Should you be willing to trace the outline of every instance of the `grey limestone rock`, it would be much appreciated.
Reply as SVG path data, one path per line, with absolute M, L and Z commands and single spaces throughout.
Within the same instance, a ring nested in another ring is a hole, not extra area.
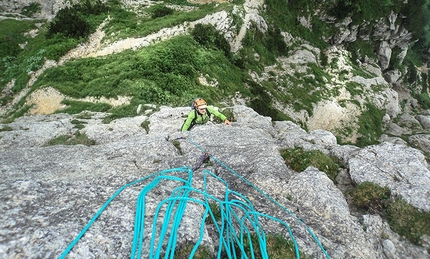
M 401 197 L 416 208 L 426 211 L 430 211 L 430 191 L 428 187 L 430 184 L 430 174 L 425 157 L 419 150 L 402 145 L 398 145 L 386 142 L 381 144 L 367 147 L 357 151 L 352 154 L 349 160 L 349 167 L 351 177 L 355 183 L 372 182 L 384 187 L 389 187 L 392 193 Z
M 275 217 L 289 225 L 301 251 L 316 258 L 326 258 L 319 241 L 331 258 L 390 258 L 385 254 L 390 253 L 397 258 L 429 258 L 424 247 L 417 247 L 401 239 L 380 219 L 370 217 L 364 221 L 351 213 L 342 191 L 322 172 L 311 166 L 303 172 L 295 172 L 288 168 L 280 154 L 280 149 L 299 147 L 321 150 L 339 158 L 350 171 L 351 177 L 357 182 L 368 180 L 388 185 L 392 190 L 416 207 L 427 209 L 429 198 L 424 186 L 429 178 L 424 156 L 417 150 L 387 143 L 362 149 L 352 146 L 339 146 L 331 132 L 318 130 L 308 133 L 292 122 L 272 122 L 270 118 L 261 116 L 251 109 L 243 106 L 232 106 L 235 121 L 232 126 L 214 122 L 199 126 L 184 134 L 179 130 L 190 107 L 175 108 L 161 107 L 152 114 L 120 119 L 104 124 L 102 120 L 105 114 L 92 114 L 91 118 L 79 119 L 75 116 L 59 114 L 20 118 L 13 123 L 0 125 L 11 130 L 0 132 L 0 171 L 2 175 L 0 182 L 0 258 L 58 258 L 92 219 L 98 215 L 90 227 L 68 254 L 68 258 L 81 258 L 130 257 L 132 246 L 138 197 L 170 169 L 181 170 L 168 173 L 185 179 L 180 181 L 164 178 L 146 194 L 146 208 L 145 229 L 142 256 L 147 259 L 150 249 L 149 239 L 153 236 L 152 225 L 157 207 L 173 194 L 182 181 L 186 181 L 189 169 L 200 164 L 192 174 L 190 185 L 193 191 L 190 197 L 204 201 L 202 192 L 222 200 L 227 189 L 245 197 L 260 214 Z M 206 208 L 199 203 L 190 203 L 186 207 L 176 234 L 179 249 L 184 244 L 197 242 L 202 237 L 202 245 L 216 253 L 220 238 L 212 224 L 199 229 Z M 95 146 L 67 145 L 45 146 L 49 140 L 63 134 L 73 134 L 79 130 L 95 141 Z M 261 217 L 261 227 L 268 233 L 279 233 L 290 239 L 290 233 L 276 221 Z M 83 120 L 84 129 L 76 129 L 73 120 Z M 389 167 L 401 181 L 395 181 L 385 169 Z M 201 163 L 206 151 L 210 156 L 209 161 Z M 160 216 L 168 211 L 161 206 Z M 96 213 L 110 201 L 101 214 Z M 388 234 L 382 239 L 381 230 Z M 156 224 L 161 227 L 162 222 L 157 219 Z M 395 248 L 386 240 L 388 236 Z M 238 228 L 237 222 L 231 225 Z M 154 240 L 158 243 L 158 234 Z

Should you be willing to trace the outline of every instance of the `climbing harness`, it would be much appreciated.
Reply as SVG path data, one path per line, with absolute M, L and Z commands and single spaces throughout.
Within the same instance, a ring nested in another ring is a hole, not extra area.
M 193 183 L 196 177 L 195 173 L 208 158 L 212 159 L 291 216 L 304 226 L 326 257 L 330 258 L 320 242 L 311 229 L 304 224 L 302 220 L 261 190 L 227 166 L 196 143 L 188 135 L 187 140 L 200 149 L 203 153 L 198 163 L 193 167 L 181 167 L 161 171 L 127 184 L 118 189 L 114 194 L 99 210 L 61 255 L 60 259 L 65 258 L 74 246 L 112 201 L 116 197 L 126 188 L 139 183 L 142 184 L 148 182 L 140 192 L 137 199 L 133 241 L 130 258 L 173 258 L 177 249 L 178 233 L 182 231 L 180 227 L 187 208 L 195 206 L 203 208 L 203 214 L 197 227 L 200 235 L 198 240 L 193 240 L 194 244 L 188 258 L 192 259 L 204 241 L 205 233 L 206 219 L 210 218 L 219 239 L 216 249 L 217 259 L 228 258 L 254 258 L 257 250 L 263 259 L 269 259 L 266 248 L 267 240 L 267 235 L 261 222 L 269 220 L 279 225 L 277 229 L 292 241 L 296 258 L 300 258 L 298 246 L 289 224 L 275 217 L 257 211 L 249 198 L 238 192 L 231 190 L 227 182 L 208 170 L 202 170 L 203 185 L 198 188 Z M 166 195 L 151 212 L 146 205 L 149 196 L 154 195 L 154 190 L 167 184 L 174 187 L 170 195 Z M 211 184 L 222 187 L 222 193 L 219 188 L 212 189 Z M 219 213 L 214 212 L 213 203 L 219 209 Z

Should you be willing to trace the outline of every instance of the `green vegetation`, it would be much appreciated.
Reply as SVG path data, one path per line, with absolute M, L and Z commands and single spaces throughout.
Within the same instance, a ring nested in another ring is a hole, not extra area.
M 386 17 L 390 14 L 391 10 L 400 11 L 399 8 L 405 3 L 401 0 L 385 0 L 376 2 L 371 0 L 364 0 L 354 1 L 344 0 L 336 1 L 332 8 L 330 8 L 329 13 L 340 19 L 343 19 L 349 16 L 352 16 L 354 21 L 360 23 L 364 21 L 367 21 L 379 19 L 381 17 Z
M 416 91 L 412 91 L 412 94 L 415 99 L 416 99 L 423 109 L 429 109 L 430 107 L 430 97 L 428 93 L 428 86 L 430 81 L 428 76 L 426 75 L 428 74 L 423 74 L 421 80 L 417 80 L 419 79 L 417 77 L 415 83 L 421 83 L 422 88 L 420 92 L 419 93 Z M 413 69 L 416 70 L 415 66 Z
M 174 10 L 165 6 L 166 5 L 156 5 L 152 8 L 151 13 L 152 13 L 151 16 L 152 19 L 163 17 L 173 14 Z
M 14 129 L 9 126 L 3 126 L 0 128 L 0 132 L 9 131 L 14 131 L 12 130 Z
M 340 163 L 338 162 L 336 158 L 326 156 L 325 154 L 318 150 L 305 151 L 301 148 L 290 148 L 281 150 L 281 155 L 284 159 L 286 164 L 293 170 L 297 172 L 301 172 L 305 170 L 308 166 L 313 166 L 319 169 L 320 171 L 325 172 L 328 177 L 336 184 L 336 178 L 339 172 Z
M 242 72 L 229 62 L 224 52 L 216 48 L 204 49 L 190 36 L 180 36 L 168 41 L 162 42 L 137 51 L 125 51 L 119 54 L 111 55 L 104 58 L 88 58 L 71 61 L 62 66 L 47 69 L 35 84 L 35 88 L 53 84 L 61 93 L 74 98 L 83 98 L 87 96 L 114 98 L 120 95 L 132 96 L 131 103 L 127 106 L 115 108 L 100 104 L 92 105 L 74 101 L 64 101 L 71 107 L 61 112 L 79 113 L 88 105 L 88 110 L 97 111 L 107 111 L 120 116 L 134 116 L 138 105 L 143 103 L 182 105 L 192 99 L 193 96 L 208 96 L 208 101 L 212 103 L 224 99 L 226 95 L 232 95 L 236 89 L 246 93 L 245 89 L 241 88 Z M 211 78 L 217 78 L 220 86 L 216 88 L 209 88 L 201 86 L 196 79 L 201 73 Z
M 293 241 L 286 239 L 282 236 L 278 234 L 266 234 L 266 240 L 265 247 L 268 257 L 272 259 L 282 259 L 297 258 L 295 249 Z M 243 244 L 245 253 L 247 257 L 245 258 L 253 258 L 252 254 L 257 258 L 263 258 L 258 237 L 256 234 L 251 234 L 250 239 L 245 239 Z M 240 256 L 243 252 L 237 247 L 235 247 L 236 251 L 236 254 Z M 300 258 L 309 258 L 299 251 Z M 250 247 L 252 242 L 252 248 Z
M 74 128 L 79 129 L 79 130 L 84 128 L 86 126 L 83 124 L 87 124 L 87 122 L 74 119 L 75 120 L 71 120 L 71 123 L 75 125 Z
M 41 11 L 41 7 L 40 3 L 32 2 L 34 3 L 30 3 L 30 5 L 26 6 L 22 9 L 21 14 L 26 16 L 31 17 L 35 14 L 40 12 Z
M 382 133 L 382 119 L 385 114 L 385 112 L 379 109 L 373 105 L 367 102 L 366 107 L 367 109 L 363 111 L 359 119 L 358 123 L 359 127 L 358 132 L 361 135 L 357 139 L 356 145 L 360 147 L 364 147 L 370 145 L 378 143 L 378 140 Z
M 289 240 L 278 234 L 266 234 L 265 239 L 266 237 L 265 244 L 259 244 L 260 241 L 258 237 L 255 233 L 251 233 L 249 237 L 245 237 L 243 244 L 242 243 L 244 251 L 243 251 L 237 246 L 234 247 L 235 251 L 230 251 L 230 253 L 235 253 L 238 257 L 243 258 L 239 255 L 245 253 L 247 258 L 262 258 L 262 254 L 261 252 L 260 245 L 264 245 L 269 258 L 274 259 L 296 258 L 296 252 L 293 241 Z M 221 219 L 221 210 L 218 203 L 210 202 L 209 205 L 211 211 L 212 211 L 214 219 L 209 214 L 205 221 L 206 224 L 214 224 L 213 220 L 217 221 Z M 227 252 L 223 251 L 221 258 L 227 258 Z M 184 255 L 189 255 L 191 249 L 183 249 L 188 252 Z M 308 258 L 303 255 L 299 250 L 300 258 Z M 187 256 L 183 257 L 176 257 L 177 254 L 175 252 L 175 258 L 187 258 Z M 208 254 L 206 258 L 210 258 L 214 257 Z M 195 258 L 204 258 L 202 257 L 192 257 Z M 180 253 L 182 254 L 182 250 Z
M 142 126 L 143 130 L 144 128 L 147 134 L 149 133 L 149 128 L 150 122 L 148 119 L 146 120 L 141 123 L 141 128 Z
M 429 48 L 430 42 L 430 5 L 428 0 L 410 0 L 406 5 L 399 5 L 402 7 L 401 11 L 406 17 L 410 17 L 411 19 L 402 20 L 403 24 L 407 29 L 413 33 L 413 39 L 417 39 L 418 41 L 410 47 L 411 52 L 416 53 L 419 58 L 419 61 L 424 61 L 425 53 Z
M 50 38 L 56 34 L 62 34 L 67 37 L 76 38 L 87 38 L 90 32 L 95 30 L 96 28 L 106 16 L 106 14 L 110 8 L 99 0 L 92 2 L 88 0 L 83 1 L 83 2 L 75 4 L 70 7 L 66 7 L 58 11 L 54 19 L 50 22 L 46 36 Z
M 90 112 L 86 111 L 84 112 L 83 112 L 77 115 L 76 118 L 79 119 L 90 119 L 92 118 L 92 114 Z
M 178 140 L 176 139 L 172 141 L 172 143 L 177 150 L 178 150 L 181 155 L 183 155 L 183 151 L 180 145 L 182 143 Z
M 369 78 L 374 76 L 360 68 L 357 61 L 363 61 L 365 57 L 374 58 L 377 41 L 360 38 L 344 46 L 351 54 L 350 60 L 353 71 L 348 71 L 329 63 L 324 51 L 330 45 L 326 40 L 338 30 L 330 23 L 321 20 L 322 15 L 314 10 L 325 12 L 336 17 L 338 22 L 351 15 L 354 24 L 361 25 L 361 34 L 371 34 L 377 19 L 388 16 L 392 10 L 401 15 L 396 21 L 396 25 L 405 26 L 417 41 L 411 45 L 402 65 L 397 58 L 391 59 L 390 67 L 399 69 L 406 74 L 405 81 L 414 88 L 412 93 L 424 110 L 430 108 L 430 98 L 428 94 L 429 79 L 425 76 L 421 78 L 416 68 L 424 63 L 430 42 L 430 9 L 429 0 L 382 0 L 334 1 L 330 7 L 325 0 L 267 0 L 262 15 L 267 23 L 267 30 L 263 32 L 258 23 L 251 24 L 242 42 L 243 48 L 233 54 L 226 39 L 211 25 L 196 24 L 190 35 L 180 36 L 134 51 L 127 51 L 99 58 L 84 58 L 70 61 L 61 66 L 48 69 L 42 74 L 29 91 L 50 85 L 71 98 L 99 97 L 116 98 L 121 95 L 131 97 L 131 103 L 117 107 L 102 103 L 95 103 L 72 100 L 62 101 L 67 107 L 59 112 L 79 115 L 79 119 L 91 118 L 90 112 L 106 112 L 105 123 L 121 117 L 135 116 L 138 105 L 149 103 L 159 105 L 183 106 L 196 96 L 201 96 L 214 105 L 228 102 L 229 98 L 237 93 L 250 100 L 247 104 L 261 115 L 269 116 L 274 120 L 288 120 L 292 119 L 275 107 L 290 105 L 298 112 L 304 110 L 312 117 L 314 104 L 337 94 L 337 89 L 328 90 L 325 85 L 333 79 L 325 71 L 330 65 L 339 70 L 339 79 L 344 82 L 351 74 Z M 244 0 L 235 0 L 231 3 L 194 5 L 184 0 L 168 0 L 152 6 L 141 5 L 135 10 L 126 10 L 119 0 L 98 1 L 86 0 L 59 11 L 54 20 L 39 27 L 40 20 L 21 20 L 5 19 L 0 22 L 0 91 L 7 93 L 0 96 L 0 105 L 8 105 L 16 94 L 27 87 L 31 73 L 40 69 L 46 60 L 57 60 L 86 39 L 105 21 L 103 29 L 106 35 L 102 43 L 113 42 L 121 39 L 147 36 L 164 28 L 194 21 L 221 10 L 231 13 L 234 5 L 241 5 Z M 356 187 L 352 194 L 354 203 L 358 208 L 383 215 L 389 220 L 392 229 L 403 235 L 416 244 L 420 244 L 422 234 L 430 235 L 429 214 L 418 211 L 403 201 L 389 199 L 390 193 L 388 189 L 369 183 L 364 183 Z M 302 42 L 320 49 L 322 53 L 320 57 L 314 53 L 320 64 L 307 64 L 308 70 L 281 75 L 271 71 L 269 80 L 258 83 L 251 78 L 250 71 L 260 76 L 265 73 L 264 66 L 277 65 L 277 58 L 291 55 Z M 309 166 L 314 166 L 326 173 L 334 183 L 339 170 L 339 162 L 319 151 L 305 151 L 299 148 L 281 150 L 281 154 L 288 166 L 299 173 Z M 358 120 L 358 139 L 355 145 L 362 147 L 376 143 L 382 132 L 382 118 L 385 112 L 366 102 L 363 107 L 356 100 L 344 100 L 343 105 L 352 103 L 364 110 Z M 60 136 L 50 141 L 46 145 L 94 145 L 94 141 L 78 131 L 84 127 L 85 121 L 74 120 L 76 134 Z M 291 243 L 279 236 L 268 236 L 267 246 L 272 258 L 293 258 Z M 14 106 L 14 110 L 5 116 L 6 123 L 25 114 L 31 107 L 21 100 Z M 357 83 L 346 82 L 345 87 L 352 96 L 364 95 L 364 88 Z M 32 3 L 23 9 L 22 14 L 31 17 L 40 12 L 41 6 L 37 3 Z M 189 244 L 180 248 L 178 258 L 191 252 L 193 245 Z M 195 258 L 208 258 L 209 254 L 205 248 L 198 248 Z M 202 77 L 217 83 L 216 87 L 203 86 L 198 80 Z M 242 18 L 236 14 L 233 18 L 237 32 L 243 23 Z M 356 129 L 348 126 L 341 130 L 340 135 L 350 135 Z M 288 46 L 285 42 L 283 32 L 288 32 L 294 39 Z M 26 32 L 38 28 L 38 34 L 34 37 L 27 36 Z M 222 112 L 229 118 L 234 120 L 234 114 L 227 109 Z M 174 140 L 173 144 L 182 155 L 180 141 Z M 149 119 L 140 124 L 145 130 L 149 131 Z M 186 8 L 171 9 L 167 4 L 179 5 Z M 395 47 L 392 57 L 396 57 L 402 50 Z M 6 90 L 6 85 L 13 81 L 13 87 Z M 0 131 L 13 130 L 4 126 Z
M 209 25 L 197 24 L 193 30 L 191 34 L 196 41 L 201 45 L 207 48 L 211 48 L 218 49 L 224 52 L 225 57 L 230 57 L 231 53 L 230 52 L 230 46 L 226 39 L 216 30 L 216 28 L 211 25 Z
M 221 111 L 227 118 L 229 120 L 232 122 L 235 122 L 236 120 L 234 116 L 233 110 L 230 108 L 224 108 L 226 109 L 221 109 Z M 220 122 L 222 122 L 215 116 L 214 120 Z
M 101 103 L 83 102 L 81 101 L 63 100 L 62 103 L 68 106 L 67 108 L 57 111 L 57 113 L 58 113 L 78 114 L 84 111 L 103 112 L 108 110 L 112 107 L 109 104 Z
M 374 212 L 377 211 L 382 211 L 385 207 L 385 205 L 390 196 L 391 193 L 388 187 L 381 187 L 373 183 L 369 182 L 365 182 L 357 186 L 354 190 L 352 195 L 353 203 L 357 208 L 359 208 Z
M 135 51 L 128 51 L 100 58 L 85 58 L 68 62 L 64 66 L 48 69 L 37 81 L 30 91 L 49 85 L 71 97 L 79 99 L 87 96 L 115 98 L 120 95 L 132 97 L 130 104 L 119 107 L 112 107 L 105 104 L 94 105 L 88 102 L 66 101 L 67 107 L 63 112 L 74 114 L 85 110 L 109 112 L 104 122 L 127 116 L 135 116 L 137 107 L 145 103 L 176 106 L 186 104 L 195 96 L 202 96 L 215 105 L 222 103 L 231 96 L 238 93 L 249 100 L 247 104 L 259 113 L 275 120 L 292 120 L 278 108 L 285 104 L 293 106 L 295 112 L 306 110 L 308 115 L 312 116 L 315 103 L 338 94 L 338 88 L 327 90 L 326 84 L 333 79 L 324 70 L 328 61 L 323 50 L 330 45 L 326 40 L 335 33 L 336 28 L 325 21 L 314 10 L 325 11 L 341 19 L 352 14 L 354 24 L 370 23 L 360 29 L 371 31 L 376 19 L 387 16 L 392 9 L 403 14 L 416 14 L 423 19 L 424 25 L 408 19 L 397 19 L 395 24 L 407 26 L 419 40 L 407 54 L 416 57 L 412 64 L 422 61 L 422 55 L 417 51 L 428 45 L 428 32 L 422 29 L 429 25 L 427 0 L 413 0 L 413 5 L 399 0 L 387 0 L 377 4 L 369 0 L 351 1 L 341 0 L 330 6 L 323 0 L 286 1 L 267 0 L 265 11 L 261 13 L 267 23 L 267 30 L 261 30 L 261 25 L 255 23 L 251 24 L 242 42 L 243 48 L 237 53 L 232 53 L 226 39 L 211 25 L 197 24 L 188 36 L 181 36 Z M 0 71 L 4 71 L 0 77 L 0 89 L 5 88 L 6 84 L 15 79 L 10 95 L 3 95 L 0 99 L 1 106 L 10 103 L 13 95 L 25 88 L 30 78 L 29 74 L 41 68 L 45 60 L 57 60 L 68 51 L 84 41 L 103 22 L 105 35 L 103 44 L 126 38 L 146 36 L 163 28 L 194 21 L 214 12 L 224 10 L 231 14 L 235 4 L 241 10 L 243 1 L 239 0 L 228 3 L 195 5 L 183 0 L 170 0 L 147 6 L 142 5 L 126 10 L 120 0 L 86 0 L 59 11 L 54 19 L 40 28 L 37 37 L 23 37 L 23 33 L 35 28 L 36 21 L 22 22 L 7 20 L 0 21 L 2 28 L 0 43 Z M 321 56 L 315 55 L 323 67 L 316 64 L 307 64 L 308 70 L 303 73 L 292 73 L 282 76 L 272 71 L 270 80 L 257 83 L 251 79 L 249 71 L 261 75 L 266 65 L 277 65 L 277 57 L 291 55 L 303 42 L 321 49 Z M 359 38 L 346 46 L 351 53 L 352 73 L 366 78 L 370 76 L 354 63 L 365 56 L 374 57 L 375 42 Z M 372 116 L 374 109 L 366 106 L 360 124 L 359 146 L 375 143 L 377 137 L 379 125 L 370 126 L 380 115 Z M 28 110 L 20 101 L 6 117 L 9 121 Z M 23 10 L 29 17 L 40 11 L 40 4 L 31 4 Z M 363 89 L 352 82 L 346 85 L 352 95 L 361 95 Z M 424 108 L 430 103 L 427 92 L 417 93 L 417 98 Z M 240 11 L 232 16 L 237 32 L 243 23 Z M 217 83 L 216 87 L 203 86 L 198 80 L 202 77 Z M 286 45 L 283 32 L 291 34 L 295 39 Z M 391 67 L 401 66 L 393 57 Z M 24 51 L 17 45 L 27 43 Z M 392 55 L 402 51 L 397 47 Z M 411 70 L 410 79 L 415 78 Z M 178 5 L 174 9 L 169 4 Z
M 214 202 L 209 202 L 209 207 L 210 211 L 214 214 L 213 215 L 214 218 L 211 217 L 213 216 L 209 214 L 208 215 L 205 221 L 206 224 L 215 224 L 213 221 L 213 219 L 215 219 L 215 221 L 217 221 L 221 220 L 222 216 L 220 207 L 218 203 Z
M 195 244 L 191 243 L 187 243 L 182 245 L 175 249 L 174 254 L 174 259 L 178 259 L 189 258 L 190 255 L 194 248 Z M 207 248 L 203 246 L 199 246 L 195 252 L 192 258 L 199 259 L 204 259 L 211 258 L 213 257 L 208 248 Z M 162 257 L 164 258 L 164 254 Z
M 79 133 L 81 132 L 77 131 L 72 135 L 62 135 L 50 140 L 45 146 L 60 145 L 79 145 L 79 144 L 88 146 L 95 145 L 95 141 L 88 138 L 85 133 Z
M 17 66 L 15 63 L 19 54 L 23 53 L 23 49 L 18 44 L 25 44 L 29 37 L 24 36 L 25 31 L 26 32 L 36 28 L 35 23 L 38 21 L 20 21 L 9 19 L 0 20 L 0 27 L 2 28 L 0 31 L 0 71 L 6 71 L 12 67 Z M 2 79 L 5 75 L 1 75 Z
M 394 231 L 405 237 L 413 243 L 417 245 L 422 245 L 421 238 L 424 235 L 430 236 L 430 213 L 420 211 L 404 201 L 399 199 L 397 199 L 388 205 L 387 212 L 387 218 L 391 228 Z
M 386 187 L 382 187 L 370 182 L 366 182 L 356 186 L 352 193 L 353 204 L 357 207 L 373 214 L 378 214 L 387 220 L 392 230 L 403 236 L 416 245 L 422 245 L 421 238 L 424 235 L 430 235 L 430 213 L 420 211 L 404 201 L 396 198 L 390 198 L 390 190 Z
M 3 60 L 0 63 L 0 71 L 3 71 L 0 77 L 0 89 L 4 88 L 7 83 L 15 79 L 14 87 L 10 91 L 15 94 L 25 88 L 27 83 L 30 79 L 29 72 L 39 70 L 46 59 L 57 60 L 71 49 L 75 47 L 80 43 L 86 41 L 89 34 L 95 31 L 96 27 L 107 17 L 107 10 L 105 6 L 98 1 L 94 4 L 87 1 L 80 4 L 76 4 L 71 7 L 60 10 L 51 23 L 43 25 L 39 30 L 39 34 L 33 38 L 24 35 L 23 33 L 36 28 L 35 24 L 41 22 L 40 20 L 28 21 L 24 21 L 4 20 L 0 21 L 3 35 L 0 34 L 0 58 Z M 5 104 L 11 99 L 8 96 L 0 98 L 0 103 Z M 26 43 L 25 52 L 20 48 L 18 44 Z M 34 10 L 33 6 L 30 10 Z
M 345 87 L 351 95 L 353 97 L 357 95 L 361 95 L 364 94 L 364 89 L 363 85 L 360 84 L 355 82 L 347 82 L 345 85 Z
M 103 30 L 105 31 L 107 36 L 104 40 L 113 41 L 130 37 L 143 37 L 167 27 L 172 27 L 187 22 L 191 22 L 202 18 L 211 13 L 222 10 L 230 11 L 233 7 L 229 4 L 221 4 L 217 5 L 213 4 L 209 4 L 198 6 L 191 5 L 185 1 L 178 4 L 190 7 L 195 7 L 192 12 L 182 11 L 169 11 L 168 9 L 173 10 L 161 4 L 142 8 L 143 15 L 139 15 L 131 11 L 125 10 L 120 2 L 116 0 L 111 0 L 108 2 L 109 8 L 109 13 L 111 18 Z

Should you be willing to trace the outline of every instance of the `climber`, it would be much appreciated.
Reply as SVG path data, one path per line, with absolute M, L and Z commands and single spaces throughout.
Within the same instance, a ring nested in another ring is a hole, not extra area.
M 196 124 L 203 124 L 207 123 L 210 119 L 211 114 L 215 115 L 217 117 L 223 121 L 225 125 L 231 125 L 231 122 L 227 119 L 225 115 L 216 110 L 213 106 L 207 106 L 207 104 L 205 100 L 201 98 L 197 98 L 199 99 L 194 100 L 192 105 L 193 109 L 189 113 L 187 118 L 183 124 L 181 129 L 183 133 L 189 130 Z

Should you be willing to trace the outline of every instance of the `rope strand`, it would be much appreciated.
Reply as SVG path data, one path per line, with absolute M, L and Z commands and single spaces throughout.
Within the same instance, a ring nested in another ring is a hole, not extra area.
M 208 170 L 203 170 L 203 189 L 193 187 L 193 174 L 201 165 L 207 157 L 211 158 L 248 185 L 252 187 L 262 195 L 304 225 L 327 258 L 330 258 L 311 229 L 305 225 L 303 221 L 253 184 L 224 164 L 218 159 L 211 155 L 188 136 L 187 139 L 204 153 L 197 165 L 192 168 L 188 167 L 175 168 L 161 171 L 122 186 L 99 210 L 61 255 L 60 259 L 65 258 L 74 246 L 111 202 L 116 197 L 126 188 L 146 180 L 152 180 L 139 193 L 136 203 L 136 210 L 134 226 L 134 233 L 130 257 L 133 259 L 142 257 L 142 252 L 148 253 L 149 258 L 160 258 L 164 252 L 164 258 L 173 258 L 176 250 L 178 233 L 187 207 L 194 205 L 201 206 L 204 210 L 199 225 L 199 236 L 190 253 L 189 258 L 193 258 L 203 241 L 206 224 L 206 218 L 210 218 L 219 237 L 217 253 L 217 259 L 227 256 L 229 258 L 248 258 L 248 254 L 255 258 L 256 249 L 259 248 L 260 254 L 263 259 L 268 259 L 267 242 L 267 236 L 259 220 L 263 219 L 270 220 L 279 224 L 282 228 L 278 229 L 280 234 L 284 228 L 294 246 L 296 258 L 301 258 L 297 243 L 289 224 L 275 217 L 256 211 L 251 201 L 240 193 L 230 190 L 227 182 Z M 152 232 L 148 241 L 145 235 L 145 223 L 150 225 L 149 214 L 146 207 L 146 199 L 158 187 L 163 186 L 166 181 L 177 186 L 172 192 L 170 196 L 162 200 L 155 209 L 151 228 Z M 219 188 L 213 190 L 216 194 L 211 194 L 211 189 L 208 182 L 214 180 L 223 186 L 221 195 Z M 218 219 L 210 204 L 216 204 L 220 214 Z M 149 250 L 144 252 L 143 245 L 149 243 Z M 258 244 L 254 243 L 252 235 L 256 237 Z M 156 224 L 161 220 L 161 226 Z M 250 247 L 245 247 L 246 243 Z

